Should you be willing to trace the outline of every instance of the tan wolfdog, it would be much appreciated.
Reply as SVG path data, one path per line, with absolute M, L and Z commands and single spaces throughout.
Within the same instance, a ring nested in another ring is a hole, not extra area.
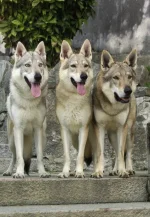
M 91 120 L 92 116 L 92 97 L 91 93 L 93 80 L 93 72 L 91 66 L 92 53 L 91 52 L 91 46 L 89 41 L 85 40 L 80 50 L 79 54 L 74 54 L 70 46 L 66 40 L 62 42 L 60 57 L 61 63 L 59 74 L 59 83 L 56 90 L 56 98 L 57 100 L 56 111 L 61 127 L 61 133 L 63 144 L 65 161 L 62 173 L 59 174 L 59 177 L 68 177 L 70 174 L 70 157 L 69 153 L 70 145 L 71 143 L 78 151 L 75 174 L 76 177 L 84 177 L 83 166 L 85 158 L 86 163 L 90 163 L 91 155 L 91 151 L 86 143 L 89 129 L 89 124 Z
M 115 165 L 113 170 L 109 175 L 115 175 L 117 174 L 121 177 L 128 177 L 129 175 L 134 173 L 132 166 L 132 151 L 134 139 L 134 125 L 136 117 L 136 103 L 134 95 L 136 88 L 136 84 L 135 80 L 136 76 L 135 70 L 137 65 L 137 54 L 136 50 L 132 50 L 130 54 L 126 57 L 125 61 L 121 62 L 115 62 L 112 57 L 108 52 L 104 50 L 101 56 L 101 70 L 97 76 L 96 83 L 93 94 L 94 104 L 95 130 L 97 137 L 97 150 L 95 154 L 95 169 L 93 177 L 103 177 L 104 165 L 104 142 L 105 132 L 107 131 L 110 142 L 114 148 L 116 156 Z M 124 161 L 124 157 L 126 158 Z

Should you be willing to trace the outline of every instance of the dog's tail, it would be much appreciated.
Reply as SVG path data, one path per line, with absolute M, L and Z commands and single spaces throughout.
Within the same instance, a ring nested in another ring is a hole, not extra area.
M 24 136 L 24 161 L 25 165 L 24 166 L 24 170 L 27 175 L 29 175 L 30 166 L 31 162 L 32 152 L 32 144 L 33 140 L 32 136 Z

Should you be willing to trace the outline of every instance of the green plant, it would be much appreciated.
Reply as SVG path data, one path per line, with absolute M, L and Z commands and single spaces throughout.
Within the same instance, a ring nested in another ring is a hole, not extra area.
M 16 42 L 20 41 L 25 44 L 27 49 L 34 49 L 38 42 L 43 40 L 46 46 L 47 55 L 49 64 L 52 66 L 55 64 L 58 59 L 60 50 L 60 46 L 63 39 L 68 40 L 72 39 L 76 32 L 80 29 L 82 24 L 86 22 L 89 17 L 95 13 L 93 7 L 95 3 L 95 0 L 32 0 L 0 0 L 0 31 L 4 36 L 3 40 L 6 44 L 7 47 L 16 47 Z

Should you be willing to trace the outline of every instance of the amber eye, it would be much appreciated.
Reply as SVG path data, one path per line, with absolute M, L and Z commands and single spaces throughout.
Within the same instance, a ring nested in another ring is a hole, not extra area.
M 38 66 L 41 67 L 44 65 L 41 63 L 39 63 Z
M 26 67 L 31 67 L 31 64 L 25 64 Z
M 132 76 L 130 75 L 128 75 L 128 79 L 132 79 Z
M 74 64 L 71 65 L 72 68 L 76 68 L 76 65 Z
M 119 80 L 119 77 L 118 76 L 114 76 L 113 79 L 118 80 Z

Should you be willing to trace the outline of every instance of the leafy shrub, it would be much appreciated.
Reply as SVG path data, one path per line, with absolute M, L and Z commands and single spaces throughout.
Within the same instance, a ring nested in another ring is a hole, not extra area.
M 7 47 L 16 47 L 16 42 L 20 41 L 25 44 L 27 49 L 32 49 L 42 40 L 45 42 L 48 59 L 51 66 L 55 64 L 58 59 L 61 44 L 63 39 L 67 40 L 72 39 L 75 34 L 77 30 L 79 30 L 82 24 L 87 21 L 88 17 L 94 14 L 94 10 L 93 7 L 95 3 L 95 0 L 0 0 L 0 31 L 4 36 L 4 41 Z

